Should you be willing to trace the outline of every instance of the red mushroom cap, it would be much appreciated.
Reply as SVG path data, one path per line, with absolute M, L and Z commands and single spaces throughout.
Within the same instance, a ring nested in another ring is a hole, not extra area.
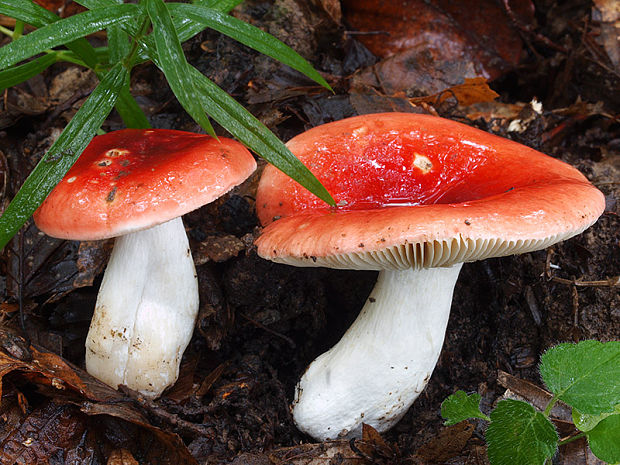
M 604 209 L 604 197 L 582 174 L 569 165 L 522 145 L 446 119 L 418 114 L 389 113 L 358 116 L 316 127 L 290 140 L 287 146 L 318 178 L 338 202 L 338 209 L 330 208 L 271 165 L 266 168 L 259 183 L 256 202 L 259 218 L 266 227 L 256 243 L 261 257 L 296 265 L 370 269 L 446 266 L 455 263 L 540 249 L 579 233 L 595 222 Z
M 209 136 L 173 130 L 153 129 L 126 129 L 95 137 L 63 179 L 33 215 L 39 229 L 52 236 L 66 239 L 93 240 L 117 236 L 154 226 L 182 215 L 216 199 L 247 178 L 256 168 L 256 161 L 246 148 L 234 140 L 223 138 L 215 139 Z

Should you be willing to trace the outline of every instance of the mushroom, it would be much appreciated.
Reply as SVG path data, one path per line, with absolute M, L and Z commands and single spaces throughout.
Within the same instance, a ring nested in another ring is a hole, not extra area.
M 123 384 L 149 397 L 157 397 L 177 379 L 182 355 L 191 338 L 198 309 L 198 288 L 195 269 L 181 215 L 213 201 L 247 178 L 256 169 L 256 162 L 246 148 L 234 140 L 172 130 L 148 130 L 126 129 L 95 137 L 71 169 L 34 214 L 36 225 L 49 236 L 77 240 L 93 240 L 117 237 L 99 292 L 86 343 L 86 367 L 88 372 L 114 388 Z
M 293 418 L 300 430 L 320 440 L 359 436 L 364 422 L 383 432 L 397 423 L 424 388 L 437 362 L 447 325 L 454 286 L 463 262 L 539 250 L 580 233 L 594 223 L 604 209 L 604 196 L 575 168 L 527 147 L 447 119 L 418 114 L 390 113 L 354 117 L 312 128 L 289 141 L 287 147 L 310 168 L 338 202 L 338 209 L 331 209 L 273 167 L 268 166 L 260 179 L 256 201 L 258 215 L 265 228 L 256 243 L 259 256 L 288 265 L 380 271 L 377 282 L 354 324 L 333 348 L 316 358 L 307 369 L 297 386 L 293 407 Z

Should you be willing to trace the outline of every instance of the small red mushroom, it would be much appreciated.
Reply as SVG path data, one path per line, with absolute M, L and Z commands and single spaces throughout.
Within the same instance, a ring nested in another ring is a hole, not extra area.
M 34 214 L 36 225 L 50 236 L 76 240 L 92 240 L 117 237 L 101 286 L 86 343 L 86 367 L 91 374 L 113 387 L 123 384 L 150 397 L 156 397 L 177 379 L 181 357 L 191 337 L 198 309 L 198 289 L 194 265 L 181 216 L 216 199 L 247 178 L 256 168 L 255 160 L 245 147 L 233 140 L 171 130 L 145 130 L 127 129 L 95 137 L 71 169 Z
M 332 210 L 274 167 L 267 166 L 260 180 L 256 201 L 258 215 L 265 228 L 256 243 L 260 257 L 296 266 L 320 266 L 343 269 L 380 270 L 378 281 L 359 316 L 337 345 L 313 361 L 300 380 L 293 405 L 293 418 L 300 429 L 318 439 L 360 435 L 362 421 L 383 432 L 399 420 L 426 385 L 439 356 L 447 324 L 454 286 L 463 262 L 539 250 L 582 232 L 596 221 L 604 210 L 604 197 L 582 174 L 567 164 L 522 145 L 446 119 L 416 114 L 390 113 L 359 116 L 316 127 L 290 140 L 286 146 L 311 169 L 340 205 Z

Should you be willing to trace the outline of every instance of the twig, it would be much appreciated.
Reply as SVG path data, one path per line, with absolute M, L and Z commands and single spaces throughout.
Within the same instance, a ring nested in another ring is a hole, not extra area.
M 584 281 L 581 278 L 577 279 L 569 279 L 552 276 L 550 280 L 558 283 L 576 286 L 583 287 L 614 287 L 620 285 L 620 276 L 611 277 L 605 280 Z
M 215 432 L 213 428 L 194 423 L 183 419 L 177 415 L 169 412 L 157 405 L 154 401 L 147 399 L 138 393 L 121 384 L 118 389 L 127 396 L 151 414 L 184 432 L 213 439 L 215 438 Z
M 277 332 L 271 329 L 252 319 L 246 315 L 242 313 L 241 316 L 257 327 L 284 340 L 294 349 L 296 348 L 296 344 L 292 339 L 287 336 Z

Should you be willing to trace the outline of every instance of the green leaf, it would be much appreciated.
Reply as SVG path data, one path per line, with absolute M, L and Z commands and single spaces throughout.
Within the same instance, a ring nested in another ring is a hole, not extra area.
M 58 16 L 35 3 L 29 0 L 0 0 L 0 14 L 2 14 L 22 21 L 38 28 L 59 20 Z
M 148 119 L 131 94 L 129 86 L 129 82 L 128 81 L 121 91 L 115 106 L 115 108 L 121 117 L 124 123 L 128 128 L 141 129 L 147 129 L 151 127 Z
M 54 22 L 35 30 L 27 35 L 0 48 L 0 70 L 44 51 L 96 32 L 109 26 L 139 16 L 140 9 L 137 5 L 126 4 L 89 11 Z
M 154 39 L 159 59 L 156 63 L 160 67 L 179 102 L 193 119 L 198 123 L 210 134 L 215 137 L 215 133 L 208 118 L 196 98 L 196 89 L 188 71 L 190 67 L 187 62 L 170 15 L 163 0 L 146 0 L 147 10 L 153 26 L 152 35 Z
M 491 422 L 488 427 L 486 433 L 488 457 L 491 465 L 542 465 L 548 459 L 552 458 L 556 451 L 559 438 L 554 426 L 542 413 L 537 411 L 530 405 L 524 402 L 509 399 L 500 401 L 491 414 Z
M 581 431 L 587 432 L 591 430 L 601 421 L 611 415 L 616 414 L 620 414 L 620 403 L 614 409 L 614 411 L 612 412 L 603 413 L 598 415 L 585 414 L 580 412 L 574 408 L 572 410 L 572 416 L 573 422 L 577 428 Z
M 477 393 L 474 393 L 468 396 L 464 391 L 460 390 L 447 398 L 441 405 L 441 415 L 446 420 L 444 424 L 447 425 L 452 425 L 470 418 L 478 418 L 489 421 L 491 419 L 480 411 L 480 405 L 481 396 Z
M 107 28 L 107 32 L 109 48 L 110 60 L 113 64 L 121 61 L 129 54 L 131 46 L 130 47 L 129 37 L 123 29 L 117 25 L 114 25 Z
M 92 66 L 84 61 L 82 54 L 77 54 L 71 50 L 56 50 L 52 53 L 56 55 L 58 62 L 64 61 L 77 64 L 81 66 L 88 67 L 92 69 L 101 63 L 109 63 L 109 50 L 107 46 L 102 47 L 97 47 L 96 49 L 92 49 L 95 65 Z
M 288 149 L 278 138 L 236 101 L 225 92 L 194 68 L 189 65 L 189 73 L 197 91 L 193 98 L 199 99 L 201 105 L 218 123 L 248 147 L 330 205 L 336 205 L 329 193 L 316 178 Z M 144 53 L 162 70 L 162 64 L 152 36 L 148 36 L 143 39 L 144 47 Z M 101 6 L 114 0 L 77 0 L 81 4 L 88 6 Z M 139 27 L 132 21 L 128 21 L 120 25 L 124 30 L 131 34 L 131 29 Z M 217 5 L 232 5 L 232 0 L 225 0 Z
M 0 219 L 0 249 L 4 247 L 12 237 L 32 214 L 75 162 L 79 156 L 86 147 L 113 107 L 119 93 L 128 80 L 129 72 L 119 63 L 108 72 L 84 103 L 46 154 L 31 173 Z
M 17 66 L 0 72 L 0 91 L 18 84 L 25 81 L 42 72 L 57 61 L 55 54 L 48 54 L 21 65 Z
M 168 8 L 173 16 L 187 17 L 234 39 L 256 50 L 281 62 L 302 73 L 322 86 L 330 90 L 331 88 L 321 75 L 299 54 L 276 38 L 260 29 L 226 14 L 198 5 L 178 3 L 168 3 Z
M 620 341 L 603 343 L 596 341 L 584 341 L 577 344 L 566 343 L 557 345 L 548 350 L 541 358 L 540 372 L 545 383 L 551 392 L 558 398 L 583 413 L 595 415 L 606 412 L 611 412 L 616 405 L 620 403 Z
M 118 99 L 115 108 L 128 128 L 139 128 L 146 129 L 151 127 L 148 120 L 130 92 L 129 82 L 127 82 Z M 129 55 L 131 48 L 128 34 L 118 25 L 114 25 L 107 28 L 107 32 L 111 63 L 117 63 L 122 61 Z
M 194 82 L 198 91 L 195 97 L 212 117 L 223 127 L 245 145 L 267 161 L 272 164 L 321 199 L 330 205 L 335 205 L 334 199 L 307 167 L 293 155 L 290 151 L 274 134 L 228 94 L 194 68 L 190 67 L 190 77 Z
M 113 25 L 108 28 L 109 47 L 114 49 L 112 58 L 110 58 L 108 48 L 104 47 L 95 50 L 83 37 L 65 45 L 72 51 L 57 53 L 58 60 L 74 62 L 80 60 L 90 68 L 95 68 L 98 63 L 110 60 L 114 63 L 118 62 L 127 53 L 129 48 L 128 37 L 119 26 Z M 37 27 L 42 27 L 60 20 L 59 17 L 38 5 L 26 0 L 0 0 L 0 12 L 19 19 Z M 130 93 L 128 85 L 122 90 L 117 102 L 116 108 L 127 127 L 134 128 L 150 128 L 148 120 Z M 119 0 L 103 0 L 99 6 L 108 7 L 123 3 Z M 45 57 L 36 60 L 50 59 Z M 139 18 L 134 20 L 137 24 Z M 97 74 L 101 78 L 101 73 Z
M 40 6 L 28 0 L 0 0 L 0 13 L 25 22 L 34 26 L 40 28 L 60 20 L 60 17 Z M 66 44 L 67 47 L 80 57 L 83 62 L 89 67 L 94 68 L 98 62 L 97 57 L 93 49 L 84 37 Z
M 224 13 L 228 13 L 238 5 L 242 3 L 245 0 L 198 0 L 193 2 L 194 4 L 202 6 L 220 11 Z
M 596 425 L 594 429 L 586 433 L 590 448 L 596 457 L 606 462 L 615 464 L 620 463 L 620 414 L 615 414 L 609 416 Z

